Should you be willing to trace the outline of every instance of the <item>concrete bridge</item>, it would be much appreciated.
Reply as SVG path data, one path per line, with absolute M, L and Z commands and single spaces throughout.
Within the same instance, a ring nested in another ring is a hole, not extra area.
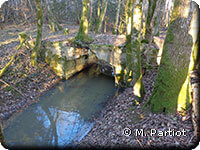
M 118 85 L 118 78 L 115 76 L 120 73 L 123 65 L 125 64 L 126 54 L 124 50 L 123 52 L 123 45 L 125 42 L 125 36 L 107 35 L 99 34 L 101 35 L 95 35 L 94 41 L 90 44 L 88 44 L 86 48 L 82 47 L 74 45 L 74 44 L 71 39 L 53 41 L 49 40 L 45 40 L 42 42 L 42 46 L 41 55 L 45 62 L 49 64 L 52 69 L 56 74 L 62 78 L 68 79 L 69 78 L 76 73 L 82 70 L 92 64 L 96 64 L 100 65 L 103 69 L 105 74 L 110 75 L 114 75 L 115 77 L 115 81 Z

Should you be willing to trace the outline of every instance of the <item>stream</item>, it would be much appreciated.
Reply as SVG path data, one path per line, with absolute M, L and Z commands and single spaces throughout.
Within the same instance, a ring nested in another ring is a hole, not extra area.
M 75 146 L 92 128 L 94 124 L 93 117 L 98 114 L 103 107 L 103 105 L 107 100 L 113 96 L 116 90 L 115 86 L 114 79 L 111 77 L 106 76 L 98 72 L 96 67 L 92 67 L 89 69 L 87 69 L 79 73 L 68 80 L 63 81 L 59 83 L 51 89 L 44 94 L 39 97 L 39 102 L 33 104 L 21 112 L 16 115 L 13 120 L 7 123 L 7 119 L 3 121 L 3 125 L 4 124 L 9 124 L 4 128 L 4 133 L 5 143 L 10 147 L 19 147 L 23 146 L 38 147 L 43 146 L 47 147 L 52 146 Z

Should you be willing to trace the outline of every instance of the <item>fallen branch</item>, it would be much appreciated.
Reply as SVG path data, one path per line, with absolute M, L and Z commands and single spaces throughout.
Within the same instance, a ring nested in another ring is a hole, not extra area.
M 3 69 L 0 70 L 0 79 L 4 73 L 8 68 L 11 64 L 15 58 L 17 54 L 16 52 L 13 56 L 12 55 L 10 60 Z M 17 50 L 21 49 L 21 48 L 27 39 L 28 38 L 25 38 L 21 40 L 20 43 L 20 44 L 17 48 Z
M 12 86 L 6 82 L 1 79 L 0 78 L 0 82 L 1 82 L 6 85 L 9 86 L 19 93 L 21 95 L 24 97 L 26 97 L 22 94 L 23 93 L 16 88 L 17 87 Z
M 3 74 L 8 68 L 13 61 L 16 55 L 15 53 L 11 58 L 11 59 L 6 65 L 0 72 L 0 79 Z
M 140 141 L 134 133 L 134 135 L 141 148 L 144 148 Z

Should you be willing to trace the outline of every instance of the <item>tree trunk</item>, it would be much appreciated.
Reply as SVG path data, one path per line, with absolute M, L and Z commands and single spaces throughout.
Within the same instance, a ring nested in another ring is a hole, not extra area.
M 193 47 L 194 39 L 197 39 L 197 35 L 198 27 L 193 27 L 191 32 L 190 25 L 192 22 L 192 16 L 194 19 L 193 20 L 197 20 L 196 13 L 198 8 L 195 4 L 195 8 L 192 1 L 190 4 L 190 0 L 175 0 L 175 5 L 170 22 L 166 38 L 164 43 L 163 52 L 161 60 L 161 64 L 160 64 L 155 83 L 154 89 L 150 98 L 149 101 L 152 111 L 157 112 L 175 112 L 177 111 L 184 114 L 185 111 L 191 103 L 191 88 L 189 74 L 190 70 L 189 65 L 193 62 L 189 60 L 192 53 Z
M 83 7 L 82 12 L 81 21 L 78 33 L 75 39 L 82 41 L 87 41 L 89 40 L 88 33 L 88 27 L 89 29 L 88 24 L 88 20 L 87 16 L 88 18 L 89 6 L 89 0 L 83 0 Z
M 34 66 L 36 66 L 37 62 L 37 57 L 39 56 L 41 44 L 42 38 L 42 33 L 43 17 L 41 4 L 41 0 L 36 0 L 37 14 L 37 35 L 36 39 L 35 46 L 32 51 L 31 56 L 31 64 Z
M 132 82 L 132 76 L 133 72 L 132 74 L 133 68 L 133 56 L 132 41 L 131 43 L 132 39 L 131 37 L 132 33 L 132 18 L 133 20 L 132 14 L 133 0 L 127 0 L 128 6 L 126 20 L 127 20 L 126 29 L 126 71 L 125 76 L 126 86 L 129 86 L 130 82 L 131 80 Z
M 119 17 L 120 12 L 121 0 L 118 0 L 118 4 L 115 18 L 115 22 L 113 32 L 113 34 L 117 34 L 118 29 Z
M 76 12 L 77 16 L 77 22 L 79 25 L 80 21 L 80 15 L 79 11 Z M 76 0 L 75 5 L 76 3 L 75 8 L 76 6 L 76 10 L 79 10 L 78 3 L 79 5 L 79 0 Z
M 92 29 L 93 21 L 93 17 L 92 19 L 93 15 L 92 17 L 93 11 L 93 0 L 90 0 L 90 15 L 89 19 L 90 17 L 89 24 L 89 28 Z
M 98 4 L 97 13 L 97 18 L 101 17 L 100 16 L 101 8 L 101 0 L 98 0 Z
M 135 2 L 135 4 L 133 14 L 133 26 L 134 30 L 137 30 L 133 32 L 141 33 L 139 32 L 141 32 L 142 16 L 142 1 L 138 2 Z
M 46 2 L 48 13 L 48 22 L 50 30 L 54 32 L 59 31 L 63 29 L 62 27 L 58 22 L 54 16 L 50 5 L 49 0 L 46 0 Z
M 141 59 L 141 55 L 140 42 L 139 38 L 134 39 L 133 43 L 132 41 L 132 37 L 131 36 L 133 31 L 136 31 L 134 30 L 133 29 L 133 2 L 136 2 L 133 0 L 127 0 L 129 1 L 128 4 L 127 15 L 126 36 L 126 46 L 125 44 L 126 52 L 126 67 L 124 72 L 125 80 L 125 86 L 128 87 L 131 85 L 131 81 L 133 84 L 133 92 L 136 97 L 140 99 L 135 100 L 135 102 L 139 100 L 143 97 L 143 91 L 142 74 Z
M 200 136 L 200 115 L 199 117 L 200 109 L 200 49 L 199 44 L 200 36 L 199 21 L 199 16 L 200 14 L 198 10 L 198 6 L 197 5 L 193 3 L 196 8 L 196 11 L 193 16 L 192 21 L 190 28 L 190 34 L 193 35 L 193 49 L 192 54 L 190 59 L 191 61 L 189 68 L 190 72 L 192 92 L 192 118 L 194 129 L 194 135 L 198 137 Z
M 145 39 L 146 31 L 147 17 L 148 12 L 149 2 L 148 0 L 143 0 L 142 8 L 142 12 L 141 25 L 141 31 L 140 36 L 141 34 L 142 39 Z
M 145 38 L 148 39 L 151 32 L 150 24 L 153 16 L 156 5 L 156 0 L 149 0 L 148 14 L 147 17 L 146 32 L 145 31 L 146 35 L 145 33 Z
M 127 15 L 128 8 L 129 0 L 125 0 L 124 3 L 125 1 L 125 5 L 123 2 L 124 7 L 124 11 L 122 16 L 120 17 L 119 30 L 118 29 L 119 34 L 123 34 L 126 33 L 126 27 L 128 19 L 126 18 L 128 18 Z
M 96 30 L 96 33 L 100 33 L 102 28 L 102 26 L 106 12 L 107 8 L 108 0 L 104 0 L 102 3 L 102 7 L 99 18 L 97 18 L 96 28 L 95 32 Z
M 161 20 L 163 15 L 164 7 L 164 3 L 165 5 L 164 1 L 161 1 L 160 7 L 158 11 L 158 16 L 156 18 L 156 23 L 154 31 L 154 35 L 159 36 L 159 31 L 161 24 Z
M 4 146 L 5 144 L 3 134 L 3 130 L 1 120 L 0 121 L 0 144 L 1 142 Z
M 155 29 L 156 25 L 155 20 L 157 20 L 157 16 L 160 14 L 158 14 L 162 4 L 162 0 L 157 0 L 156 5 L 156 7 L 150 24 L 151 33 L 149 39 L 149 43 L 147 49 L 145 50 L 144 55 L 146 55 L 148 51 L 149 51 L 153 41 L 153 38 L 155 34 Z
M 193 100 L 192 101 L 192 119 L 194 130 L 194 135 L 198 137 L 200 134 L 200 126 L 199 128 L 200 120 L 200 115 L 199 117 L 200 110 L 199 112 L 200 106 L 200 71 L 199 73 L 197 69 L 192 71 L 191 72 L 191 78 L 192 94 L 193 92 L 192 96 Z

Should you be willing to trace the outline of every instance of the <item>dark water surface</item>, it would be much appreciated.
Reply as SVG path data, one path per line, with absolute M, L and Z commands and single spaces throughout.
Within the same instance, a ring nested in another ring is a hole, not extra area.
M 50 90 L 39 98 L 40 101 L 30 106 L 19 114 L 18 113 L 13 120 L 8 123 L 3 122 L 8 125 L 4 130 L 5 141 L 8 146 L 61 146 L 73 145 L 80 140 L 90 131 L 94 124 L 92 119 L 102 108 L 105 101 L 115 93 L 114 79 L 97 73 L 95 68 L 91 68 L 82 72 L 78 74 L 72 78 L 57 85 Z

